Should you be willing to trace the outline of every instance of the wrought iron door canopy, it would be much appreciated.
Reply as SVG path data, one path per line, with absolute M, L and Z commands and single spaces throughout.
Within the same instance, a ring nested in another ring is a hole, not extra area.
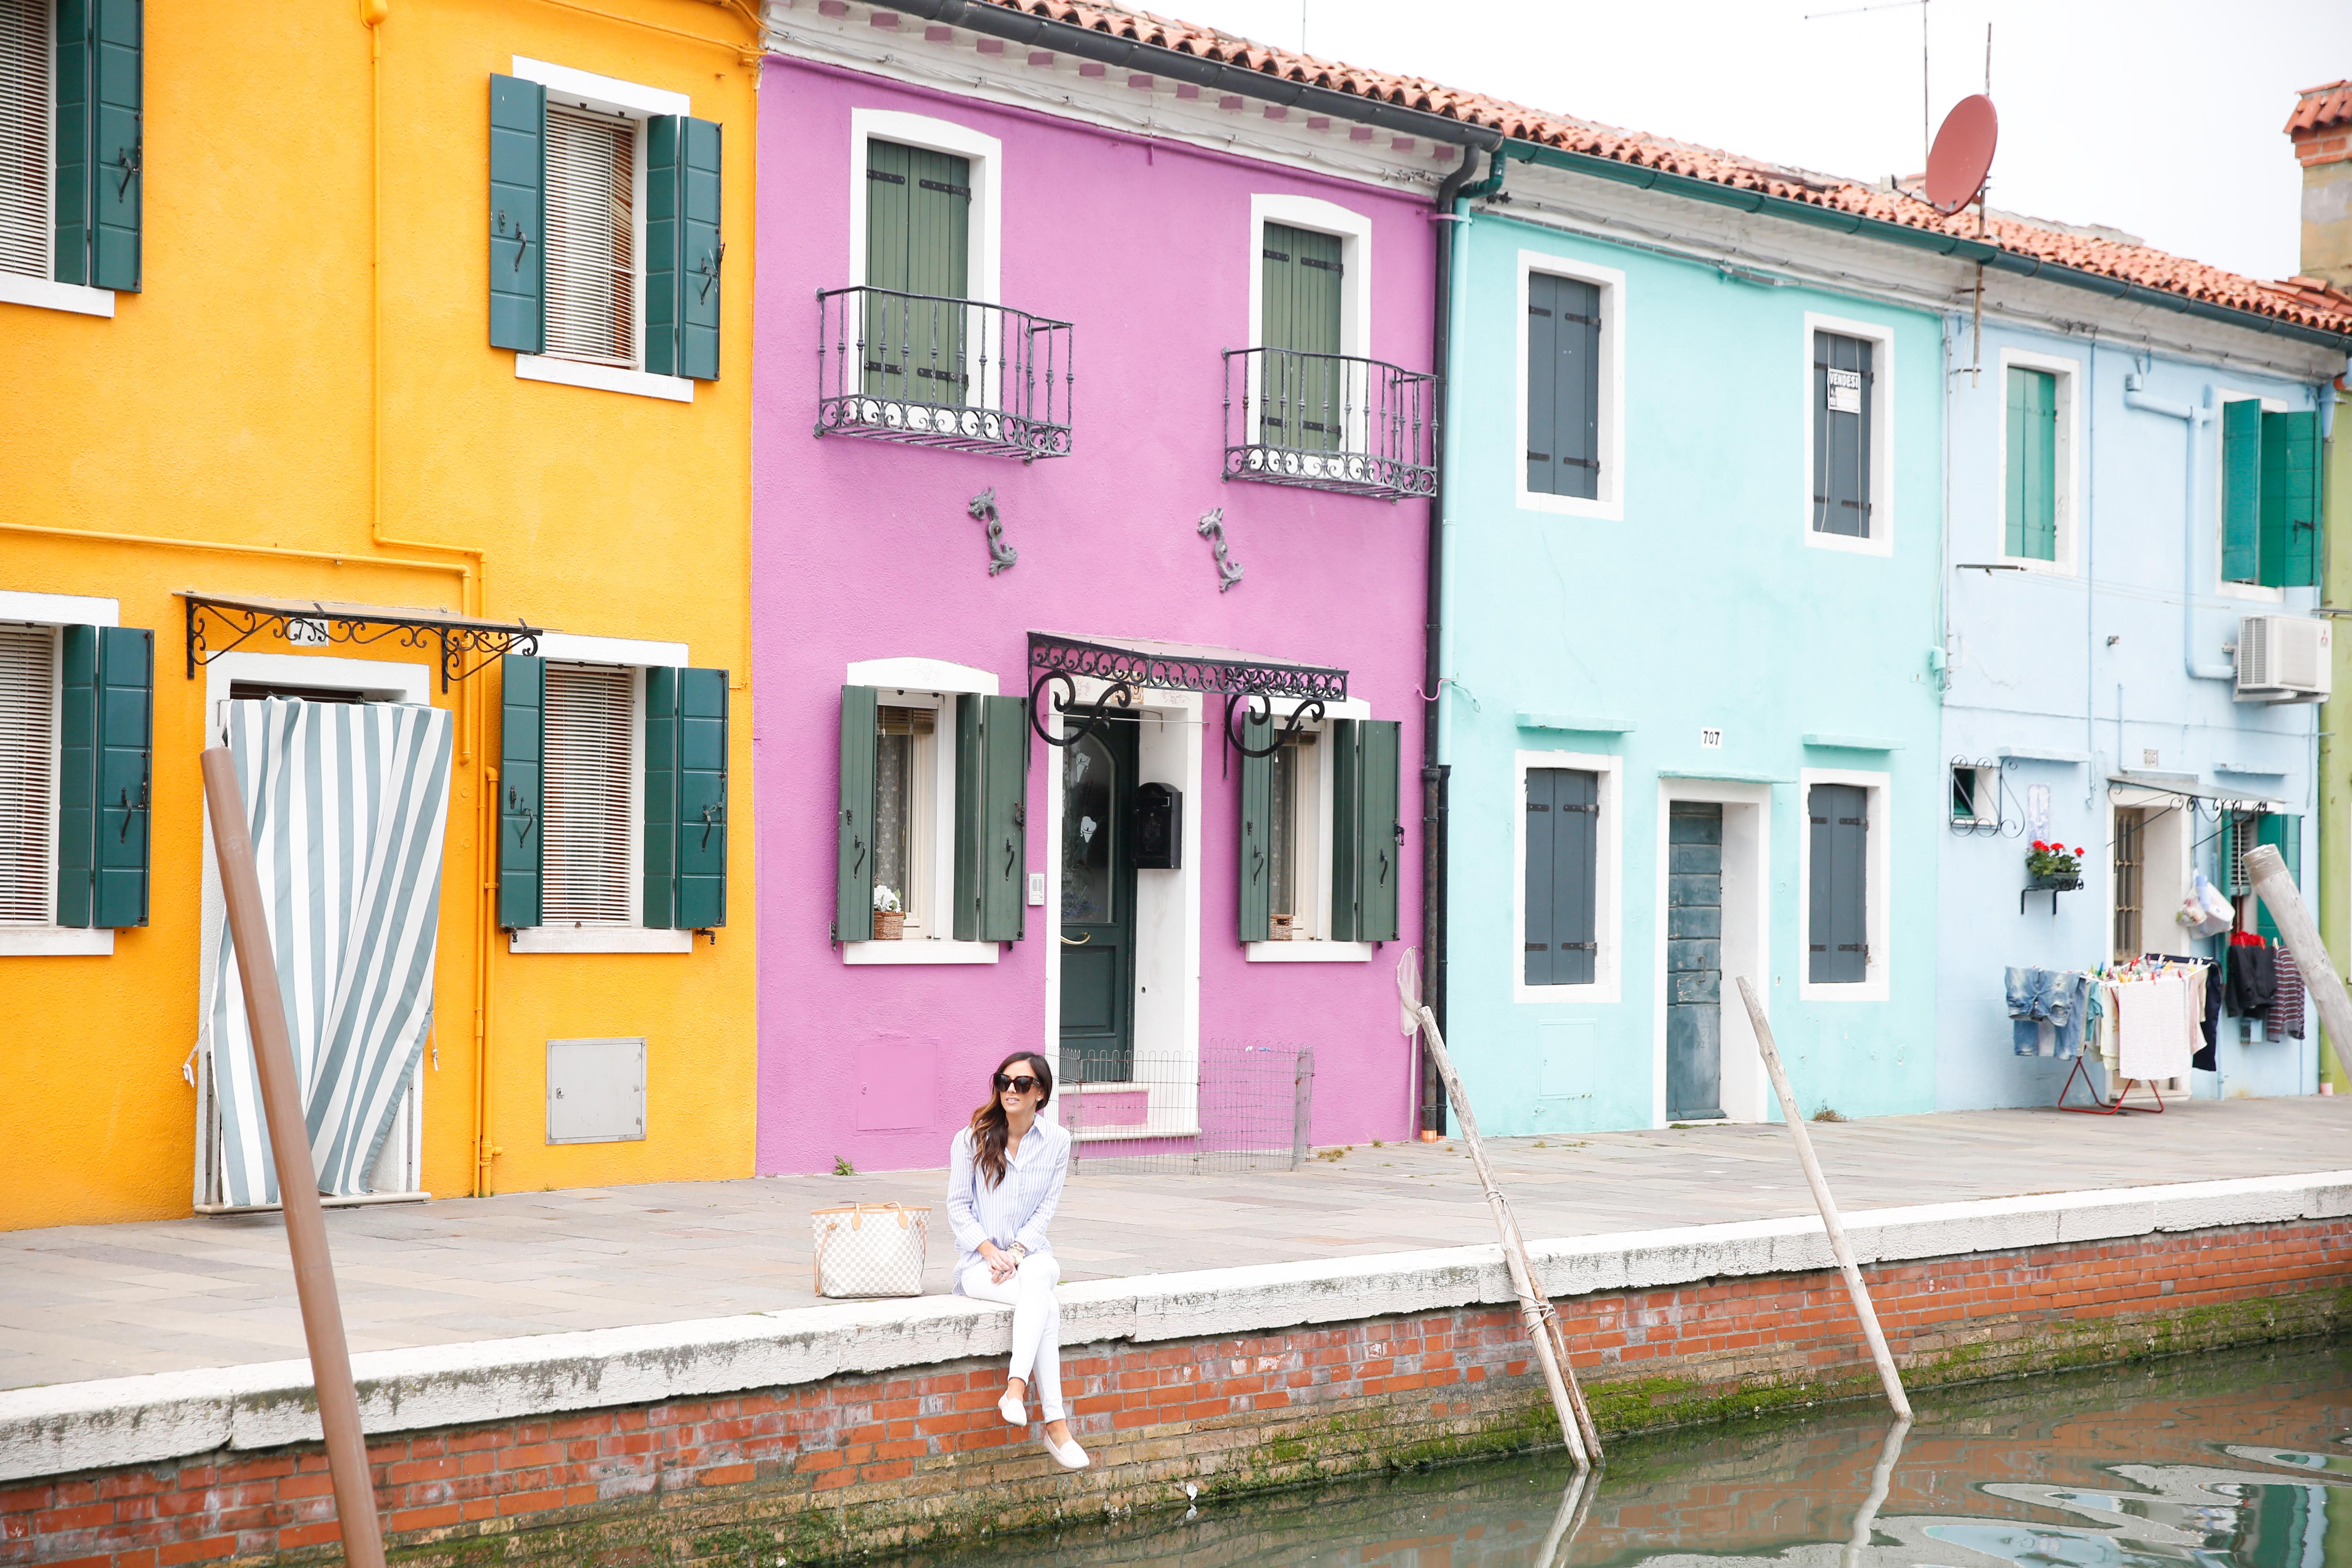
M 1253 756 L 1268 754 L 1302 726 L 1323 718 L 1326 703 L 1346 700 L 1349 675 L 1345 669 L 1268 661 L 1239 651 L 1188 645 L 1140 642 L 1120 645 L 1032 631 L 1029 637 L 1030 666 L 1036 672 L 1029 696 L 1033 730 L 1050 745 L 1069 746 L 1089 735 L 1116 709 L 1131 709 L 1138 689 L 1190 691 L 1225 697 L 1223 730 L 1225 742 Z M 1276 698 L 1297 699 L 1281 734 L 1265 747 L 1252 747 L 1244 738 L 1242 725 L 1269 723 Z M 1048 688 L 1055 689 L 1051 709 L 1060 717 L 1086 708 L 1085 719 L 1076 730 L 1056 735 L 1044 722 L 1044 703 Z M 1096 679 L 1106 685 L 1100 699 L 1090 704 L 1077 703 L 1076 680 Z
M 186 677 L 262 632 L 270 631 L 298 647 L 370 646 L 391 638 L 394 647 L 420 648 L 437 646 L 443 691 L 508 653 L 535 654 L 545 627 L 479 619 L 435 609 L 371 605 L 341 602 L 203 594 L 190 589 L 180 593 L 185 603 Z M 214 637 L 224 635 L 230 639 L 215 647 Z

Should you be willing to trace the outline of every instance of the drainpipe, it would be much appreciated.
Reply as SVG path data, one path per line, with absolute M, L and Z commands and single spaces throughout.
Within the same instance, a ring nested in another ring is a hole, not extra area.
M 2200 430 L 2214 418 L 2213 392 L 2207 387 L 2202 405 L 2150 397 L 2144 393 L 2145 374 L 2136 371 L 2126 375 L 2124 400 L 2127 407 L 2184 421 L 2187 446 L 2184 467 L 2183 660 L 2187 675 L 2195 679 L 2235 681 L 2235 670 L 2231 663 L 2200 664 L 2197 657 L 2195 602 L 2200 584 L 2198 516 L 2198 458 L 2201 447 Z
M 1424 641 L 1423 763 L 1423 999 L 1443 1030 L 1446 1026 L 1446 840 L 1449 833 L 1448 768 L 1443 759 L 1444 607 L 1444 565 L 1450 541 L 1450 428 L 1446 416 L 1450 394 L 1450 347 L 1457 279 L 1464 275 L 1461 264 L 1469 201 L 1500 192 L 1506 160 L 1498 134 L 1487 146 L 1488 174 L 1472 186 L 1475 149 L 1442 184 L 1433 201 L 1437 229 L 1432 366 L 1437 379 L 1431 446 L 1438 471 L 1427 522 Z M 1446 1130 L 1447 1109 L 1433 1062 L 1424 1055 L 1418 1066 L 1420 1131 L 1442 1134 Z

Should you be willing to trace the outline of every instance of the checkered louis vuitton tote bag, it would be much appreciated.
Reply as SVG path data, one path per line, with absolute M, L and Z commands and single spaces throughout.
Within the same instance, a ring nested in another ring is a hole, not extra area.
M 850 1205 L 812 1212 L 814 1237 L 814 1287 L 819 1296 L 830 1298 L 891 1297 L 917 1296 L 922 1292 L 929 1211 L 894 1203 Z

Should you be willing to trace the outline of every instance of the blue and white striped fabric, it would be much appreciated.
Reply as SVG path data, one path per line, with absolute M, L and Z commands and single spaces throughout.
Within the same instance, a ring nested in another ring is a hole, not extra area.
M 276 698 L 226 703 L 226 737 L 247 813 L 296 1066 L 301 1080 L 320 1191 L 330 1195 L 362 1193 L 431 1031 L 440 870 L 448 803 L 452 731 L 449 712 L 421 705 L 323 703 Z M 218 970 L 206 1021 L 222 1138 L 221 1199 L 231 1205 L 275 1204 L 278 1194 L 235 952 L 224 921 Z
M 948 1210 L 958 1249 L 953 1291 L 961 1294 L 964 1271 L 978 1258 L 981 1243 L 991 1240 L 1003 1248 L 1019 1241 L 1032 1256 L 1052 1254 L 1047 1229 L 1056 1211 L 1068 1168 L 1070 1134 L 1059 1125 L 1042 1118 L 1035 1121 L 1008 1163 L 1004 1178 L 992 1187 L 978 1179 L 972 1131 L 967 1125 L 951 1142 Z

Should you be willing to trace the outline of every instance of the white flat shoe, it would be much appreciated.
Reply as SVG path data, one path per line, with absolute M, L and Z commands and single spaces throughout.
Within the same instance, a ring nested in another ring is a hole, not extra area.
M 1064 1468 L 1075 1471 L 1087 1468 L 1091 1458 L 1075 1440 L 1058 1446 L 1048 1436 L 1040 1440 L 1048 1452 Z
M 1028 1424 L 1024 1402 L 1008 1392 L 1000 1398 L 997 1406 L 1000 1415 L 1008 1425 L 1017 1427 L 1025 1427 Z

